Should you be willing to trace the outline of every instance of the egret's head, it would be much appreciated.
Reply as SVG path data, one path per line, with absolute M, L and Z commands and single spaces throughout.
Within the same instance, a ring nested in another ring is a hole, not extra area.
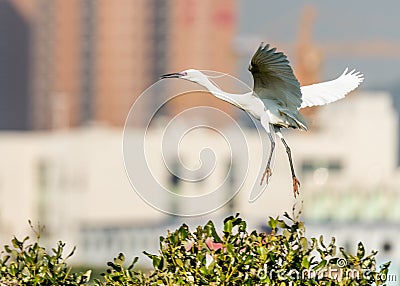
M 178 78 L 183 79 L 197 83 L 202 84 L 207 77 L 201 72 L 197 70 L 193 69 L 189 69 L 178 73 L 172 73 L 161 76 L 161 79 L 168 78 Z

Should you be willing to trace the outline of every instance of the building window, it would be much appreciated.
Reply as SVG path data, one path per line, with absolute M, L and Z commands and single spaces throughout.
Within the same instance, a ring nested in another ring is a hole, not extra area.
M 326 183 L 330 175 L 337 174 L 341 172 L 343 168 L 343 165 L 341 161 L 337 159 L 317 160 L 310 159 L 308 160 L 304 160 L 301 165 L 301 171 L 306 177 L 307 175 L 312 176 L 314 183 L 318 185 L 322 185 Z
M 324 168 L 331 172 L 340 172 L 343 168 L 342 162 L 340 160 L 336 159 L 331 159 L 333 160 L 307 160 L 303 161 L 301 168 L 302 172 L 306 174 L 308 173 L 312 173 L 316 170 L 322 168 Z

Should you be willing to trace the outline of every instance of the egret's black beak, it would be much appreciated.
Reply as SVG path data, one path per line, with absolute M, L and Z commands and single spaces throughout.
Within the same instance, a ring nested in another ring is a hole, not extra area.
M 161 76 L 160 79 L 171 78 L 179 78 L 183 75 L 179 73 L 169 73 L 171 74 L 166 74 Z

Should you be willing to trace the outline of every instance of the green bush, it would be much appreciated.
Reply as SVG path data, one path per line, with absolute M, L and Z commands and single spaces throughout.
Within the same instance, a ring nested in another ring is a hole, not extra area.
M 329 243 L 325 243 L 323 237 L 307 239 L 304 235 L 305 231 L 304 223 L 284 213 L 286 219 L 270 218 L 267 224 L 270 228 L 270 233 L 247 231 L 246 222 L 237 215 L 228 217 L 224 221 L 223 231 L 219 233 L 211 221 L 191 232 L 185 224 L 175 231 L 168 233 L 166 237 L 160 237 L 160 247 L 159 254 L 144 253 L 153 261 L 153 269 L 146 273 L 135 269 L 137 257 L 127 267 L 124 255 L 120 253 L 114 261 L 108 263 L 108 268 L 100 280 L 96 278 L 93 283 L 98 286 L 109 285 L 270 285 L 384 285 L 390 262 L 377 269 L 375 260 L 376 252 L 366 255 L 362 242 L 353 256 L 340 247 L 338 251 L 333 238 Z M 60 242 L 49 254 L 44 247 L 39 245 L 40 231 L 36 231 L 36 241 L 28 244 L 28 237 L 21 241 L 14 237 L 11 246 L 6 245 L 0 256 L 0 285 L 84 285 L 90 279 L 90 271 L 75 274 L 65 261 L 73 254 L 75 249 L 63 259 L 64 243 Z
M 128 267 L 124 267 L 125 257 L 121 254 L 108 265 L 107 273 L 103 273 L 103 281 L 96 280 L 95 285 L 275 285 L 384 285 L 388 271 L 389 263 L 384 264 L 378 271 L 376 268 L 375 251 L 366 256 L 363 244 L 359 242 L 357 253 L 353 255 L 349 254 L 342 248 L 337 249 L 334 238 L 326 245 L 322 236 L 318 239 L 313 238 L 309 240 L 304 237 L 305 230 L 304 223 L 292 218 L 285 213 L 286 220 L 270 218 L 267 225 L 272 229 L 270 234 L 255 231 L 247 232 L 246 222 L 236 215 L 225 219 L 223 233 L 219 235 L 213 223 L 209 221 L 204 227 L 199 226 L 192 234 L 187 225 L 182 225 L 178 230 L 171 232 L 165 237 L 160 237 L 160 253 L 156 255 L 144 252 L 153 261 L 153 269 L 147 274 L 134 270 L 137 257 Z
M 45 286 L 50 285 L 82 285 L 90 279 L 90 271 L 83 273 L 71 273 L 72 269 L 67 265 L 66 260 L 73 255 L 75 248 L 64 258 L 62 257 L 65 244 L 62 241 L 58 242 L 57 247 L 52 249 L 52 253 L 48 253 L 44 247 L 40 246 L 40 234 L 41 230 L 40 226 L 36 231 L 31 225 L 32 230 L 36 233 L 36 241 L 33 243 L 28 243 L 29 237 L 19 240 L 14 237 L 12 240 L 12 245 L 5 245 L 4 250 L 0 254 L 0 285 L 41 285 Z

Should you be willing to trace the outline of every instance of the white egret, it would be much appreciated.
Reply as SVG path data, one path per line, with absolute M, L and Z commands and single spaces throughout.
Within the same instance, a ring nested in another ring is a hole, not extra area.
M 357 88 L 363 80 L 363 75 L 355 70 L 348 72 L 347 68 L 339 77 L 333 80 L 301 87 L 294 73 L 286 56 L 281 52 L 277 52 L 275 47 L 270 49 L 269 44 L 265 45 L 262 43 L 251 59 L 249 70 L 253 74 L 254 84 L 253 91 L 243 94 L 234 94 L 222 91 L 203 73 L 194 69 L 190 69 L 177 73 L 165 74 L 160 78 L 178 78 L 188 80 L 201 85 L 210 91 L 216 97 L 244 110 L 261 122 L 269 137 L 271 147 L 265 171 L 261 179 L 260 185 L 266 178 L 266 184 L 272 174 L 271 161 L 275 147 L 274 133 L 278 135 L 286 149 L 290 165 L 293 183 L 293 189 L 295 198 L 299 191 L 300 183 L 295 174 L 290 148 L 280 132 L 280 128 L 290 128 L 308 130 L 306 121 L 299 111 L 301 108 L 327 104 L 345 97 L 345 95 Z

